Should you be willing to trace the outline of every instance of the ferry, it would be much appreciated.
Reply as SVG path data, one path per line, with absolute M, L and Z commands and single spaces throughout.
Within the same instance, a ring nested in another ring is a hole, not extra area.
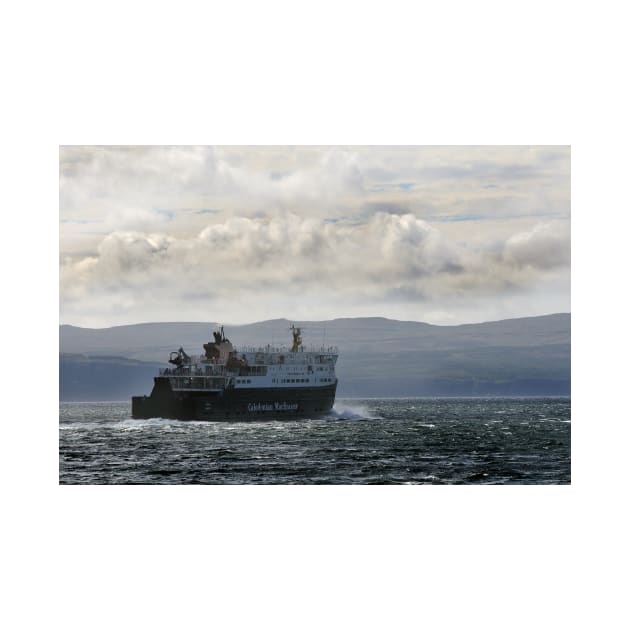
M 214 341 L 203 344 L 204 354 L 196 357 L 188 355 L 182 347 L 171 353 L 169 359 L 170 367 L 162 369 L 154 379 L 154 385 L 150 396 L 132 396 L 132 417 L 140 419 L 153 418 L 170 418 L 184 420 L 234 421 L 240 420 L 313 418 L 329 413 L 334 405 L 337 383 L 335 368 L 338 356 L 337 347 L 331 347 L 306 350 L 302 344 L 302 328 L 291 326 L 293 341 L 291 348 L 273 348 L 269 346 L 257 348 L 235 348 L 226 336 L 222 325 L 220 331 L 213 331 Z

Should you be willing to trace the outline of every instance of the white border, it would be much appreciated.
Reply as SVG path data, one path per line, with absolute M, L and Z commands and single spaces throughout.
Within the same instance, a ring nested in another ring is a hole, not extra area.
M 614 361 L 627 330 L 621 299 L 626 290 L 616 269 L 623 268 L 626 232 L 621 223 L 625 166 L 627 98 L 620 93 L 627 49 L 623 20 L 614 3 L 601 3 L 595 13 L 562 3 L 322 3 L 297 6 L 288 2 L 209 4 L 110 3 L 102 6 L 63 2 L 11 6 L 6 12 L 7 37 L 1 45 L 8 64 L 5 123 L 8 129 L 3 161 L 8 195 L 3 263 L 10 299 L 5 302 L 6 357 L 53 358 L 41 388 L 11 383 L 5 424 L 6 546 L 6 616 L 24 626 L 62 625 L 66 628 L 197 627 L 413 627 L 547 628 L 588 624 L 614 628 L 625 615 L 614 559 L 625 568 L 627 521 L 615 489 L 623 474 L 616 462 L 625 461 L 624 370 Z M 57 353 L 57 145 L 74 143 L 217 144 L 248 143 L 387 144 L 573 144 L 573 206 L 574 394 L 574 486 L 557 488 L 126 488 L 57 487 L 55 362 Z M 601 348 L 617 350 L 602 358 Z

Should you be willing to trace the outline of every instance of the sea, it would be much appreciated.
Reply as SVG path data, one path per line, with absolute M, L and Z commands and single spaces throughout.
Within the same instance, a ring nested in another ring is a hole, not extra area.
M 419 399 L 338 399 L 331 413 L 323 418 L 288 421 L 267 420 L 240 422 L 181 421 L 161 418 L 142 420 L 132 419 L 130 402 L 60 402 L 59 447 L 59 484 L 464 484 L 571 484 L 571 423 L 569 398 L 423 398 Z

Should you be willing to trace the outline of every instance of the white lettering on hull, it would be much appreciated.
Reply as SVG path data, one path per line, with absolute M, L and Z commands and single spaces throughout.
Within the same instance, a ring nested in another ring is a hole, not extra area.
M 271 403 L 249 403 L 247 407 L 248 411 L 252 412 L 269 411 L 294 411 L 298 410 L 298 403 L 276 402 Z

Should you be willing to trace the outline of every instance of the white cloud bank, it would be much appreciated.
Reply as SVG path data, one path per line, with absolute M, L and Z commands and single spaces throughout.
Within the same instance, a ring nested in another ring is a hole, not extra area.
M 104 237 L 93 256 L 66 258 L 61 265 L 62 320 L 87 323 L 103 315 L 118 323 L 138 320 L 140 313 L 155 312 L 154 319 L 189 320 L 216 319 L 236 323 L 266 317 L 318 318 L 352 314 L 389 314 L 390 306 L 403 306 L 405 312 L 427 313 L 458 300 L 464 292 L 469 300 L 479 300 L 502 293 L 525 294 L 545 282 L 553 282 L 567 274 L 570 261 L 570 236 L 567 223 L 556 221 L 536 224 L 530 231 L 515 234 L 503 242 L 492 241 L 473 247 L 451 240 L 435 227 L 411 214 L 375 213 L 364 224 L 352 225 L 302 217 L 290 213 L 270 219 L 237 217 L 209 225 L 193 237 L 179 238 L 167 234 L 119 231 Z M 92 311 L 84 311 L 86 303 L 92 305 Z
M 99 326 L 141 321 L 214 320 L 237 323 L 275 317 L 308 319 L 376 315 L 449 324 L 570 310 L 570 150 L 563 147 L 156 147 L 62 147 L 60 151 L 60 204 L 61 318 L 64 323 Z

